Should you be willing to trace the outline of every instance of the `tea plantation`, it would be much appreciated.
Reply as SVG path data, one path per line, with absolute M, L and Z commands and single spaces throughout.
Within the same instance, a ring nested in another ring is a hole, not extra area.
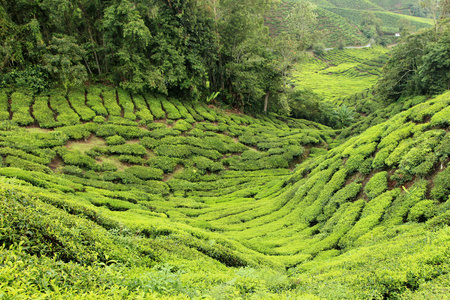
M 98 85 L 66 93 L 58 89 L 47 95 L 32 97 L 19 91 L 0 90 L 0 298 L 9 299 L 447 299 L 450 292 L 450 167 L 450 92 L 428 99 L 404 98 L 400 109 L 381 112 L 378 119 L 365 119 L 340 133 L 321 124 L 271 115 L 250 116 L 158 95 L 132 95 L 119 89 Z M 371 74 L 371 67 L 354 57 L 358 72 Z M 354 97 L 338 100 L 350 104 Z M 367 91 L 358 98 L 370 99 Z M 374 109 L 367 104 L 358 109 Z M 336 68 L 339 73 L 350 70 Z

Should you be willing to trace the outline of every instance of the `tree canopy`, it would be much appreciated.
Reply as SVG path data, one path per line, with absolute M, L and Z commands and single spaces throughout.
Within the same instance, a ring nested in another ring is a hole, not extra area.
M 92 0 L 44 0 L 40 1 L 4 0 L 0 2 L 0 54 L 3 58 L 0 62 L 0 85 L 27 88 L 33 93 L 38 93 L 55 84 L 63 87 L 67 90 L 88 80 L 113 84 L 134 92 L 155 92 L 180 95 L 192 100 L 207 98 L 211 95 L 220 95 L 222 101 L 232 106 L 251 111 L 261 111 L 269 98 L 272 109 L 278 109 L 283 79 L 291 63 L 284 65 L 264 23 L 264 14 L 275 3 L 271 0 L 114 0 L 108 1 Z M 295 42 L 300 44 L 299 48 L 304 49 L 311 34 L 311 29 L 315 16 L 312 12 L 312 6 L 302 1 L 302 5 L 308 9 L 306 14 L 294 13 L 291 18 L 302 21 L 290 35 L 296 35 Z

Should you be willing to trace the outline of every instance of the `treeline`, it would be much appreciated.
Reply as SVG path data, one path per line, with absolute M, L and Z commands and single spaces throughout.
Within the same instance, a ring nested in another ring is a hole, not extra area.
M 422 5 L 432 16 L 434 23 L 433 27 L 407 36 L 395 47 L 391 53 L 391 57 L 383 70 L 383 76 L 377 85 L 376 90 L 381 97 L 389 102 L 397 101 L 401 96 L 418 95 L 434 95 L 439 94 L 450 88 L 450 0 L 426 0 L 421 2 Z
M 264 101 L 277 110 L 280 106 L 280 95 L 284 88 L 283 79 L 295 59 L 291 59 L 286 65 L 285 54 L 280 55 L 277 44 L 285 50 L 286 43 L 275 43 L 269 36 L 263 21 L 264 13 L 273 5 L 272 0 L 111 0 L 107 1 L 93 0 L 2 0 L 0 6 L 0 83 L 3 87 L 26 88 L 33 93 L 38 93 L 56 84 L 66 89 L 90 81 L 110 83 L 133 92 L 157 92 L 185 97 L 191 100 L 219 98 L 229 105 L 250 111 L 260 111 L 264 109 Z M 288 51 L 295 57 L 300 44 L 295 43 Z M 309 10 L 309 20 L 315 15 Z
M 448 20 L 445 20 L 440 26 L 418 32 L 407 37 L 398 45 L 393 49 L 391 58 L 384 68 L 383 76 L 377 85 L 377 91 L 380 96 L 389 102 L 393 102 L 403 96 L 416 95 L 434 95 L 439 94 L 446 90 L 450 89 L 450 29 Z

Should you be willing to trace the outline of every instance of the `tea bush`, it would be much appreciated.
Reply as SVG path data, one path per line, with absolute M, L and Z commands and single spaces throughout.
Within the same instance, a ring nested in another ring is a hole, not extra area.
M 178 159 L 176 158 L 165 156 L 158 156 L 156 157 L 148 158 L 147 163 L 149 166 L 163 170 L 166 173 L 170 173 L 174 171 L 178 163 Z
M 450 169 L 447 167 L 436 175 L 433 182 L 434 185 L 431 191 L 431 196 L 435 199 L 441 201 L 445 201 L 448 196 L 450 192 Z
M 122 108 L 119 106 L 116 93 L 116 90 L 115 90 L 111 88 L 104 88 L 102 95 L 104 106 L 107 110 L 109 115 L 111 116 L 115 116 L 120 117 L 122 113 Z
M 98 129 L 98 125 L 95 123 L 84 123 L 86 124 L 81 124 L 69 126 L 65 126 L 61 127 L 55 129 L 55 131 L 60 131 L 67 135 L 70 138 L 75 140 L 82 139 L 86 139 L 91 136 L 92 132 L 94 132 Z
M 49 102 L 49 97 L 47 96 L 37 96 L 33 105 L 33 115 L 36 120 L 41 128 L 50 128 L 59 127 L 60 123 L 55 120 L 56 115 L 54 113 L 49 107 L 48 100 Z
M 133 95 L 133 99 L 137 109 L 136 114 L 142 124 L 146 125 L 152 123 L 154 118 L 150 111 L 144 98 L 140 95 Z
M 11 104 L 12 120 L 18 123 L 19 125 L 26 126 L 34 123 L 34 119 L 30 114 L 30 108 L 33 101 L 32 96 L 24 94 L 20 92 L 14 92 L 11 96 Z
M 102 91 L 99 87 L 95 86 L 91 86 L 87 88 L 86 103 L 98 116 L 107 116 L 108 112 L 106 108 L 104 107 L 103 102 L 101 96 Z
M 70 107 L 67 99 L 63 95 L 63 91 L 54 91 L 50 96 L 50 102 L 51 108 L 57 112 L 57 121 L 63 125 L 75 125 L 80 123 L 80 116 Z
M 82 121 L 89 121 L 93 119 L 96 115 L 94 111 L 86 105 L 85 90 L 83 89 L 77 89 L 73 90 L 73 89 L 69 92 L 68 97 L 69 101 L 71 105 L 78 115 L 80 115 Z
M 7 120 L 9 120 L 10 116 L 9 111 L 8 97 L 5 91 L 4 90 L 0 90 L 0 121 Z
M 99 166 L 93 158 L 76 150 L 70 150 L 66 148 L 62 147 L 58 147 L 56 150 L 59 155 L 60 155 L 64 162 L 65 163 L 69 165 L 73 165 L 93 170 L 96 170 L 100 168 Z
M 166 115 L 165 111 L 162 109 L 161 104 L 162 97 L 161 96 L 157 96 L 155 97 L 150 95 L 146 95 L 145 97 L 151 112 L 155 119 L 165 119 Z
M 135 111 L 135 107 L 133 102 L 129 93 L 121 89 L 118 89 L 117 93 L 118 101 L 123 110 L 123 116 L 125 119 L 132 120 L 132 121 L 136 120 L 136 116 L 134 112 Z
M 364 188 L 365 193 L 369 199 L 372 199 L 383 193 L 383 192 L 387 190 L 387 173 L 386 171 L 382 171 L 375 174 L 367 183 Z
M 419 222 L 424 222 L 429 219 L 436 215 L 436 208 L 435 201 L 431 200 L 422 200 L 416 204 L 412 207 L 411 208 L 408 215 L 408 221 Z
M 152 180 L 150 179 L 158 180 L 162 180 L 163 178 L 163 172 L 161 169 L 145 167 L 141 166 L 133 166 L 126 169 L 126 172 L 128 172 L 143 180 Z
M 122 137 L 118 135 L 113 135 L 115 136 L 110 136 L 106 137 L 106 141 L 107 145 L 122 145 L 126 143 L 125 139 Z
M 109 153 L 114 154 L 132 155 L 141 156 L 145 155 L 147 153 L 146 149 L 142 146 L 138 144 L 124 144 L 122 145 L 117 145 L 109 146 L 108 149 Z

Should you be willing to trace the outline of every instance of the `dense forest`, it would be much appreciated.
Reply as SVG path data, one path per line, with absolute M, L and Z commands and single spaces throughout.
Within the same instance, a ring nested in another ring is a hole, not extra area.
M 0 44 L 2 79 L 3 85 L 12 85 L 29 89 L 34 93 L 42 91 L 56 84 L 61 85 L 66 89 L 82 84 L 88 80 L 112 84 L 134 92 L 157 92 L 185 97 L 193 101 L 200 99 L 210 99 L 219 94 L 222 101 L 234 107 L 254 111 L 261 111 L 264 107 L 264 100 L 269 98 L 273 109 L 279 106 L 280 95 L 283 89 L 283 75 L 292 63 L 285 60 L 287 54 L 295 61 L 295 53 L 308 45 L 307 36 L 313 28 L 306 26 L 294 26 L 298 20 L 312 22 L 314 16 L 311 5 L 301 5 L 291 16 L 292 21 L 289 32 L 290 47 L 269 37 L 267 28 L 264 24 L 264 16 L 275 4 L 270 1 L 215 1 L 211 0 L 171 1 L 100 1 L 56 0 L 34 1 L 21 0 L 17 1 L 2 1 L 0 8 Z
M 449 299 L 450 275 L 450 0 L 329 0 L 299 1 L 243 0 L 0 0 L 0 299 Z

